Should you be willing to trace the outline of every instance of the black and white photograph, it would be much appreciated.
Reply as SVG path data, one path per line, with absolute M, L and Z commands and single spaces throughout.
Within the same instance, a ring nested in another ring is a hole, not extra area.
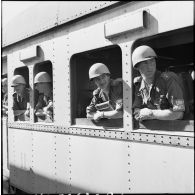
M 1 194 L 98 194 L 170 194 L 175 193 L 194 194 L 194 189 L 194 16 L 194 1 L 1 1 Z

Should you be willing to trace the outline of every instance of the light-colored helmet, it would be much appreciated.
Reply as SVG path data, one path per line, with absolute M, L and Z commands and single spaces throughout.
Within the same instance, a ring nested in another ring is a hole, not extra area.
M 20 84 L 26 84 L 26 82 L 23 76 L 19 75 L 15 75 L 12 79 L 11 86 L 12 87 L 16 86 Z
M 132 59 L 133 67 L 135 68 L 137 64 L 143 61 L 150 60 L 148 59 L 156 58 L 157 56 L 154 50 L 150 47 L 146 45 L 143 45 L 138 47 L 133 51 L 132 55 Z
M 6 85 L 7 83 L 7 78 L 3 78 L 2 81 L 2 85 Z
M 96 63 L 92 65 L 89 70 L 89 78 L 90 80 L 103 74 L 110 74 L 110 72 L 106 65 L 105 65 L 102 63 Z
M 36 75 L 34 79 L 34 83 L 42 83 L 51 82 L 51 78 L 49 74 L 46 72 L 40 72 L 37 74 Z

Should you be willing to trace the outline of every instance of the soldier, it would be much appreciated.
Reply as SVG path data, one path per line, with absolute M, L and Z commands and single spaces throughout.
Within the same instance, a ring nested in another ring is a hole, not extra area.
M 29 92 L 27 88 L 26 87 L 26 82 L 23 76 L 19 75 L 15 75 L 12 80 L 11 88 L 12 87 L 14 87 L 13 102 L 13 108 L 15 119 L 15 120 L 19 120 L 23 121 L 25 120 L 29 120 L 30 114 L 29 94 Z
M 39 94 L 38 101 L 36 105 L 35 106 L 35 115 L 39 117 L 43 117 L 46 120 L 50 120 L 50 122 L 53 121 L 53 95 L 51 79 L 50 75 L 46 72 L 39 72 L 35 77 L 34 79 L 35 89 L 38 90 Z
M 3 116 L 7 116 L 8 112 L 8 101 L 7 86 L 7 78 L 3 78 L 5 79 L 2 79 L 2 94 L 3 92 L 2 96 L 3 94 L 2 103 L 3 107 L 2 112 L 3 110 Z
M 185 108 L 182 87 L 178 77 L 175 73 L 171 72 L 164 72 L 162 73 L 156 70 L 156 62 L 157 56 L 154 50 L 148 46 L 144 45 L 138 47 L 133 51 L 132 58 L 133 67 L 138 70 L 141 76 L 134 78 L 135 90 L 135 97 L 133 105 L 134 111 L 135 119 L 140 121 L 145 120 L 152 119 L 167 120 L 171 120 L 182 119 Z
M 123 101 L 122 103 L 123 96 L 122 83 L 122 79 L 118 78 L 119 79 L 114 80 L 110 78 L 110 72 L 107 67 L 107 66 L 102 63 L 95 63 L 90 67 L 89 72 L 89 79 L 95 81 L 93 82 L 97 85 L 97 89 L 93 91 L 93 97 L 89 106 L 86 108 L 87 118 L 91 118 L 96 121 L 100 120 L 102 118 L 122 118 L 123 114 Z

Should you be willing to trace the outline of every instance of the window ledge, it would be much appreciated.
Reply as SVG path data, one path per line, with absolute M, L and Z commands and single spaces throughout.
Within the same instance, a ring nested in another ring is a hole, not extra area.
M 138 129 L 158 130 L 165 131 L 177 131 L 182 132 L 180 131 L 190 132 L 194 132 L 194 120 L 176 120 L 170 121 L 166 120 L 148 120 L 140 122 L 134 121 L 134 124 L 135 130 Z
M 121 129 L 122 131 L 123 125 L 123 120 L 122 118 L 118 119 L 101 119 L 100 121 L 96 122 L 93 120 L 85 118 L 75 118 L 73 123 L 72 127 L 78 127 L 76 126 L 81 127 L 87 128 L 104 129 L 115 129 L 119 130 Z

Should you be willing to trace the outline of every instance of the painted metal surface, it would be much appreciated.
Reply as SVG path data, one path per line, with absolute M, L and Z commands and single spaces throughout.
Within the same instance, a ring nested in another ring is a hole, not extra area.
M 70 171 L 71 189 L 71 193 L 82 193 L 86 192 L 97 193 L 106 193 L 110 192 L 117 193 L 124 192 L 129 193 L 129 185 L 128 181 L 129 179 L 128 166 L 127 143 L 119 141 L 108 140 L 104 139 L 97 139 L 86 137 L 74 136 L 70 136 L 70 153 L 70 161 L 71 167 Z
M 29 60 L 29 59 L 37 57 L 37 46 L 32 46 L 28 48 L 21 51 L 20 52 L 20 57 L 19 55 L 20 61 Z
M 194 150 L 183 148 L 177 148 L 169 146 L 164 146 L 149 144 L 132 143 L 130 152 L 131 164 L 131 192 L 134 193 L 194 193 Z
M 129 128 L 129 130 L 120 131 L 116 131 L 116 129 L 95 129 L 79 127 L 70 127 L 53 125 L 41 124 L 29 124 L 27 123 L 23 124 L 19 123 L 15 122 L 17 123 L 10 123 L 7 125 L 11 128 L 26 129 L 36 131 L 50 132 L 66 134 L 71 134 L 75 135 L 88 136 L 105 138 L 121 140 L 128 141 L 128 140 L 132 141 L 157 144 L 158 145 L 166 145 L 179 147 L 192 148 L 194 147 L 194 132 L 180 132 L 150 131 L 151 130 L 145 131 L 141 130 L 139 131 L 135 131 L 131 132 Z
M 7 117 L 2 117 L 1 120 L 1 131 L 2 145 L 1 143 L 2 148 L 1 153 L 2 151 L 2 156 L 1 154 L 3 165 L 2 169 L 3 171 L 3 176 L 9 178 L 9 165 L 8 150 L 8 130 L 7 121 Z
M 108 1 L 98 2 L 92 1 L 88 2 L 83 1 L 71 2 L 61 2 L 49 1 L 47 2 L 43 2 L 36 5 L 24 12 L 3 28 L 3 46 L 7 46 L 14 43 L 32 36 L 52 28 L 56 26 L 70 21 L 85 15 L 99 10 L 110 6 L 118 2 L 114 1 L 106 2 Z M 34 22 L 34 14 L 36 10 L 36 16 L 37 20 L 38 21 Z M 14 28 L 14 34 L 12 32 Z
M 10 183 L 19 188 L 27 192 L 32 192 L 32 187 L 33 179 L 31 170 L 32 150 L 32 139 L 31 132 L 30 132 L 23 130 L 13 129 L 9 129 L 8 132 L 9 138 L 8 136 L 9 142 L 9 156 L 10 176 Z
M 105 23 L 105 37 L 107 38 L 111 38 L 109 37 L 115 36 L 119 34 L 124 33 L 128 31 L 136 30 L 144 28 L 144 12 L 146 11 L 140 11 L 136 13 L 129 13 L 129 14 L 116 19 L 107 23 Z
M 53 63 L 54 95 L 54 124 L 34 123 L 32 113 L 30 122 L 17 123 L 9 120 L 10 143 L 11 171 L 12 183 L 21 189 L 25 187 L 26 191 L 38 193 L 61 193 L 66 192 L 71 193 L 86 192 L 127 192 L 176 192 L 174 191 L 190 192 L 193 190 L 192 185 L 193 179 L 191 171 L 193 170 L 194 144 L 194 132 L 173 132 L 144 130 L 140 129 L 133 131 L 131 101 L 132 88 L 131 87 L 131 76 L 132 74 L 130 57 L 132 44 L 136 39 L 186 26 L 192 25 L 192 19 L 186 20 L 191 16 L 191 6 L 189 13 L 182 17 L 187 21 L 186 23 L 182 20 L 180 25 L 177 16 L 181 13 L 182 7 L 188 8 L 194 3 L 176 2 L 177 3 L 160 2 L 161 4 L 156 3 L 150 7 L 145 3 L 139 1 L 140 10 L 147 8 L 150 10 L 150 15 L 147 28 L 144 32 L 140 31 L 132 33 L 129 32 L 109 40 L 104 38 L 104 26 L 105 22 L 111 21 L 114 14 L 117 18 L 122 12 L 128 12 L 132 7 L 123 7 L 124 10 L 117 9 L 115 13 L 102 14 L 101 16 L 93 16 L 70 26 L 69 30 L 65 27 L 59 31 L 46 37 L 37 38 L 30 44 L 40 45 L 43 55 L 40 61 L 49 60 Z M 70 59 L 73 54 L 85 51 L 109 46 L 115 44 L 119 45 L 122 51 L 124 88 L 124 128 L 119 131 L 115 129 L 96 129 L 71 126 L 70 119 L 71 115 L 70 100 Z M 14 68 L 27 65 L 19 61 L 19 52 L 16 47 L 14 54 L 8 55 L 8 64 L 12 65 L 9 69 L 9 74 L 13 74 Z M 33 64 L 36 61 L 30 61 L 29 68 L 31 88 L 33 85 Z M 171 10 L 176 6 L 178 11 L 173 10 L 173 14 L 165 12 L 170 4 Z M 177 25 L 169 24 L 165 25 L 171 15 L 173 20 Z M 8 94 L 10 94 L 9 102 L 11 102 L 11 89 Z M 185 170 L 182 176 L 179 169 Z M 31 171 L 25 172 L 19 171 L 29 169 Z M 11 105 L 9 105 L 9 112 L 11 112 Z M 167 179 L 164 173 L 170 178 Z M 63 76 L 58 75 L 63 72 Z M 159 19 L 160 23 L 156 23 Z M 181 181 L 177 179 L 181 177 Z M 186 182 L 183 178 L 187 178 Z M 8 82 L 10 85 L 10 78 Z M 116 174 L 118 178 L 114 177 Z

